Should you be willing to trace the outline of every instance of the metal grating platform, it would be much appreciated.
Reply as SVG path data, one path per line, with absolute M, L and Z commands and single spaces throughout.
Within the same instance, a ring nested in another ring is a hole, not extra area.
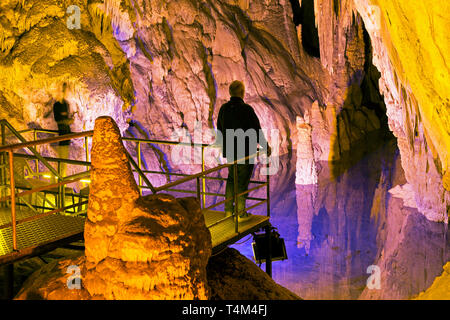
M 13 254 L 17 257 L 21 257 L 21 251 L 27 248 L 27 254 L 34 248 L 35 248 L 83 233 L 85 219 L 81 217 L 74 217 L 54 214 L 40 219 L 23 223 L 17 225 L 17 236 L 18 252 L 13 252 L 12 245 L 12 227 L 0 229 L 0 260 L 11 260 L 6 257 Z M 220 211 L 205 211 L 204 214 L 206 224 L 210 230 L 212 242 L 213 252 L 216 252 L 251 233 L 256 231 L 270 224 L 268 216 L 254 215 L 248 220 L 240 222 L 238 233 L 235 232 L 235 221 L 231 217 L 218 223 L 217 222 L 225 218 L 225 213 Z M 11 221 L 9 208 L 8 209 L 0 209 L 0 226 Z M 33 211 L 22 208 L 16 212 L 18 220 L 26 218 L 34 215 Z
M 54 214 L 49 216 L 32 221 L 22 223 L 17 225 L 17 245 L 19 251 L 28 248 L 32 248 L 78 234 L 83 233 L 85 219 L 81 217 L 73 217 Z M 0 229 L 0 257 L 13 253 L 12 242 L 12 227 Z M 0 219 L 2 225 L 11 221 L 9 208 L 8 209 L 0 209 Z M 17 216 L 18 220 L 31 216 L 34 214 L 31 210 L 17 210 Z
M 250 219 L 245 221 L 239 222 L 238 229 L 239 233 L 235 233 L 235 221 L 231 217 L 215 225 L 210 226 L 220 220 L 225 218 L 225 212 L 217 211 L 205 211 L 204 214 L 206 224 L 209 229 L 211 234 L 213 251 L 216 251 L 228 245 L 233 243 L 249 234 L 258 230 L 270 224 L 268 216 L 252 215 Z

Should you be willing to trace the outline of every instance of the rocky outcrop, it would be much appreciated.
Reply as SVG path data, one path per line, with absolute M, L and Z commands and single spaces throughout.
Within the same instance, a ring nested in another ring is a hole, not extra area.
M 207 277 L 211 300 L 299 300 L 302 299 L 290 291 L 274 282 L 268 275 L 251 261 L 234 249 L 229 248 L 217 255 L 210 257 L 207 268 Z M 86 263 L 85 256 L 83 255 L 77 258 L 53 261 L 32 274 L 26 281 L 15 299 L 22 300 L 89 300 L 94 299 L 84 286 L 83 278 Z M 75 287 L 75 274 L 72 266 L 80 267 L 81 273 L 80 288 Z M 143 297 L 137 296 L 129 299 L 138 299 Z M 72 289 L 68 288 L 71 283 Z
M 88 291 L 83 287 L 82 283 L 85 267 L 85 256 L 83 255 L 77 258 L 54 261 L 42 267 L 29 276 L 18 293 L 15 298 L 17 300 L 89 300 L 92 298 Z M 80 282 L 81 286 L 77 288 L 75 280 Z M 72 266 L 76 266 L 77 270 L 69 268 Z M 73 287 L 69 287 L 70 282 L 75 286 Z M 76 276 L 75 271 L 81 272 Z
M 73 131 L 92 130 L 96 117 L 103 115 L 112 115 L 121 128 L 125 127 L 128 107 L 134 102 L 133 87 L 130 76 L 128 62 L 117 41 L 113 36 L 110 21 L 97 19 L 98 3 L 87 4 L 87 1 L 74 1 L 70 4 L 79 7 L 80 29 L 68 27 L 74 17 L 75 11 L 69 9 L 63 2 L 54 0 L 38 0 L 22 1 L 10 0 L 0 3 L 1 20 L 0 25 L 0 96 L 7 104 L 2 106 L 8 113 L 7 119 L 11 119 L 19 129 L 23 127 L 41 127 L 49 129 L 57 129 L 52 114 L 52 103 L 61 93 L 63 81 L 68 83 L 68 98 L 74 118 Z M 21 117 L 12 116 L 17 112 Z
M 216 256 L 211 257 L 207 267 L 208 279 L 208 283 L 211 289 L 211 299 L 216 300 L 298 300 L 302 299 L 290 291 L 274 282 L 269 276 L 251 261 L 242 255 L 235 249 L 229 248 Z

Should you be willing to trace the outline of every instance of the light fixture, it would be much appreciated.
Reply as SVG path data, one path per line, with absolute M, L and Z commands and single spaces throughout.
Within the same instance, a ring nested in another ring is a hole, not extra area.
M 266 233 L 262 233 L 256 234 L 256 233 L 252 235 L 254 238 L 252 244 L 253 254 L 255 262 L 259 264 L 266 262 L 266 259 L 268 251 L 268 238 Z M 285 244 L 284 239 L 280 237 L 279 233 L 277 232 L 275 228 L 271 227 L 270 235 L 271 243 L 271 260 L 273 261 L 284 260 L 288 259 Z

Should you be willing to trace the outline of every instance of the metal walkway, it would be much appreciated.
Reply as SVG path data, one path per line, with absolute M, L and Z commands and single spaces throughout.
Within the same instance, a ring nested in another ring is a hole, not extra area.
M 218 252 L 224 248 L 236 242 L 240 239 L 265 227 L 270 225 L 269 218 L 270 217 L 258 215 L 252 215 L 250 219 L 245 221 L 239 222 L 239 232 L 235 232 L 235 222 L 232 218 L 224 220 L 225 216 L 225 213 L 221 211 L 206 211 L 204 214 L 206 224 L 210 231 L 212 241 L 213 253 Z M 223 222 L 216 223 L 220 221 Z
M 61 136 L 56 136 L 56 131 L 31 129 L 18 132 L 5 120 L 0 120 L 2 138 L 0 152 L 0 265 L 13 263 L 19 260 L 37 255 L 82 238 L 84 227 L 84 219 L 87 209 L 90 171 L 89 150 L 89 140 L 94 135 L 92 131 Z M 206 206 L 207 197 L 225 197 L 224 194 L 208 192 L 206 188 L 206 180 L 227 180 L 224 178 L 207 176 L 226 168 L 232 170 L 234 164 L 225 164 L 206 170 L 204 155 L 209 145 L 129 138 L 123 137 L 122 140 L 135 145 L 137 152 L 136 160 L 128 153 L 128 157 L 132 168 L 137 177 L 138 186 L 141 193 L 149 190 L 154 194 L 164 192 L 177 192 L 196 196 L 200 202 L 207 226 L 211 232 L 213 253 L 216 253 L 246 236 L 257 231 L 270 226 L 269 174 L 266 181 L 250 181 L 258 185 L 241 194 Z M 202 171 L 196 175 L 154 171 L 144 169 L 141 149 L 144 144 L 172 146 L 183 145 L 201 150 L 202 160 Z M 226 217 L 224 212 L 214 210 L 227 201 L 236 201 L 237 197 L 264 187 L 267 189 L 266 198 L 247 198 L 258 202 L 246 209 L 246 211 L 266 203 L 266 215 L 254 215 L 247 221 L 238 222 L 237 216 L 241 213 L 235 211 L 232 216 Z M 83 139 L 85 161 L 42 156 L 37 150 L 39 146 L 50 145 L 61 141 Z M 158 187 L 153 186 L 148 176 L 155 175 L 176 176 L 181 178 Z M 62 165 L 79 166 L 79 173 L 64 177 Z M 83 182 L 86 187 L 79 193 L 72 192 L 66 185 Z M 25 166 L 27 175 L 17 178 L 17 166 Z M 32 184 L 27 187 L 18 187 L 17 179 L 24 181 Z M 184 183 L 191 183 L 191 189 L 176 189 Z M 33 135 L 28 141 L 24 135 Z M 39 139 L 39 134 L 47 136 L 43 139 Z M 54 177 L 52 182 L 46 181 L 49 177 Z M 9 138 L 6 134 L 7 128 L 10 132 Z M 51 193 L 53 202 L 48 200 Z M 196 184 L 192 191 L 192 182 Z
M 64 243 L 69 243 L 82 238 L 85 219 L 82 217 L 75 217 L 52 214 L 39 219 L 24 222 L 17 225 L 17 250 L 13 250 L 13 235 L 12 226 L 7 227 L 0 229 L 0 265 L 9 263 L 40 254 Z M 0 210 L 0 225 L 11 224 L 11 217 L 10 210 L 4 208 Z M 20 220 L 29 218 L 35 215 L 33 211 L 28 209 L 18 208 L 17 217 Z

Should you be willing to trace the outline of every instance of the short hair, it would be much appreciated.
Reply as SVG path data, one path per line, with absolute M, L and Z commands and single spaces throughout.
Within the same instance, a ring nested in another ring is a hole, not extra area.
M 245 86 L 243 82 L 236 80 L 237 81 L 233 81 L 229 87 L 229 92 L 231 97 L 243 97 L 245 93 Z

